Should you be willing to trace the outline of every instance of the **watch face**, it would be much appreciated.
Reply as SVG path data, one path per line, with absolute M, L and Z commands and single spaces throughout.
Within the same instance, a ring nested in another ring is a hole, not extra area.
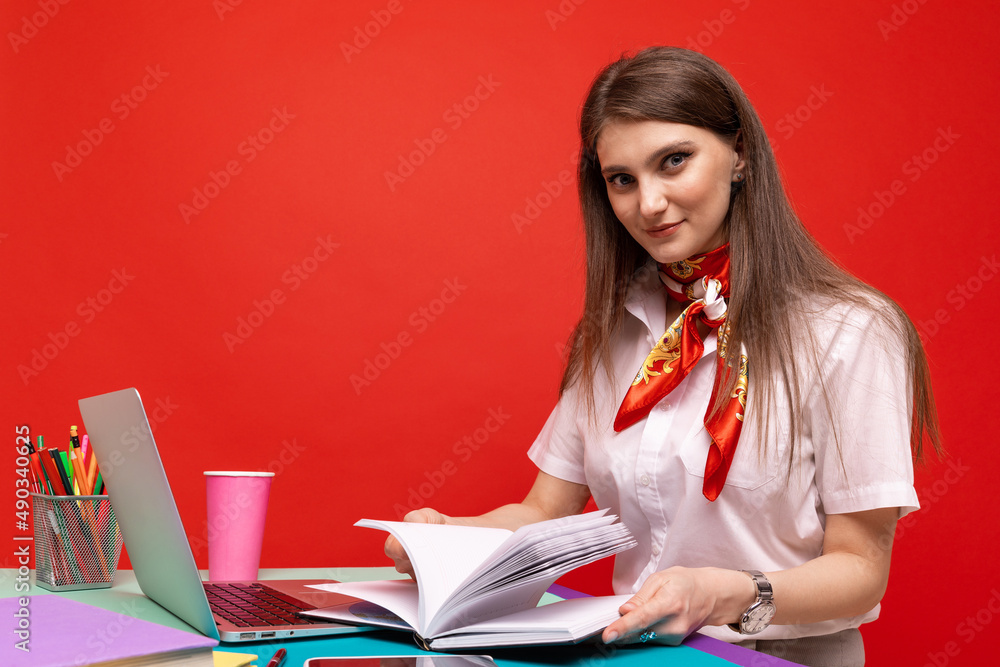
M 742 623 L 743 631 L 747 634 L 757 634 L 768 626 L 776 611 L 775 606 L 770 602 L 763 602 L 749 610 L 745 615 Z

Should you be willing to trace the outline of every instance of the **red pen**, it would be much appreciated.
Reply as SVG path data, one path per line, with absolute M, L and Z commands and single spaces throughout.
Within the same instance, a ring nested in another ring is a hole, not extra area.
M 47 494 L 51 493 L 47 478 L 43 470 L 40 461 L 38 452 L 32 452 L 29 456 L 30 465 L 32 470 L 32 473 L 37 482 L 37 493 Z
M 46 448 L 38 452 L 39 456 L 39 461 L 42 466 L 51 488 L 52 495 L 65 495 L 65 489 L 57 470 L 50 452 Z
M 266 667 L 280 667 L 284 661 L 286 654 L 286 649 L 280 648 L 272 657 L 268 663 L 267 663 Z

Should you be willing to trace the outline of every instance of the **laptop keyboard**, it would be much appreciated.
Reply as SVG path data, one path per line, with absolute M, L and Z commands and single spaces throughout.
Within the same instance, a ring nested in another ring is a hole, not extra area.
M 312 619 L 296 616 L 297 611 L 312 609 L 294 598 L 259 583 L 205 583 L 204 586 L 210 606 L 215 614 L 239 627 L 279 626 L 288 625 L 308 625 L 327 622 L 317 619 Z

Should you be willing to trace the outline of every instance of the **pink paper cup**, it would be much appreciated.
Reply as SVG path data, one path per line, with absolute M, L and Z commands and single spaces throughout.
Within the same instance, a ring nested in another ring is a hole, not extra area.
M 251 581 L 257 579 L 262 545 L 270 486 L 274 473 L 264 472 L 221 471 L 206 471 L 209 568 L 209 579 L 213 581 Z

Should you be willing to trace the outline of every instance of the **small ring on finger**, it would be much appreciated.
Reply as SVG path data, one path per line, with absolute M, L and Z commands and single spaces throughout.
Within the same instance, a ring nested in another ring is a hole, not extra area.
M 639 636 L 638 641 L 642 643 L 645 643 L 651 640 L 656 638 L 656 632 L 650 629 L 645 631 Z

